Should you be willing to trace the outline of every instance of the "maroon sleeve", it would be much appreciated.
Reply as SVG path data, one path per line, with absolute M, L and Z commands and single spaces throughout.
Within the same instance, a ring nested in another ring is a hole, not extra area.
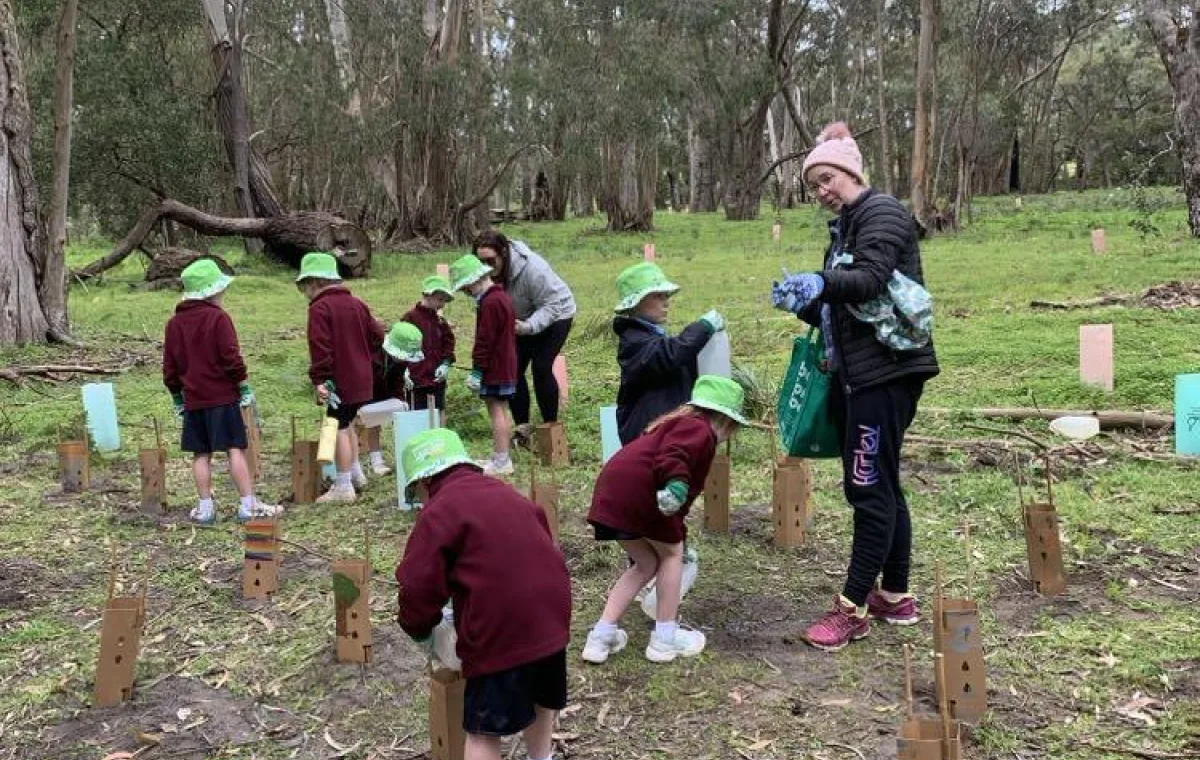
M 245 363 L 241 353 L 237 335 L 232 320 L 228 314 L 222 313 L 215 330 L 218 352 L 221 364 L 231 381 L 239 385 L 246 381 L 248 375 Z
M 381 349 L 382 345 L 387 333 L 387 327 L 385 323 L 375 318 L 366 304 L 362 301 L 362 306 L 365 313 L 368 325 L 369 340 L 372 350 Z
M 441 357 L 443 362 L 455 363 L 455 358 L 456 338 L 452 327 L 444 318 L 438 317 L 438 325 L 442 333 Z
M 496 343 L 500 330 L 500 321 L 504 315 L 504 311 L 500 304 L 498 298 L 484 298 L 480 307 L 481 311 L 478 323 L 472 355 L 472 363 L 473 369 L 486 371 L 492 363 L 497 349 Z
M 176 346 L 178 338 L 174 326 L 174 320 L 168 322 L 164 339 L 163 358 L 163 381 L 166 388 L 173 394 L 181 392 L 183 388 L 182 381 L 179 374 L 179 367 L 176 354 Z
M 310 354 L 309 378 L 314 385 L 320 385 L 334 377 L 334 354 L 330 316 L 321 304 L 316 304 L 309 309 L 307 334 Z
M 654 455 L 653 466 L 655 487 L 660 489 L 672 480 L 679 480 L 687 484 L 690 491 L 694 484 L 689 482 L 691 476 L 693 463 L 703 461 L 707 458 L 711 465 L 711 440 L 713 435 L 708 422 L 701 418 L 684 418 L 673 423 L 665 423 L 671 426 L 665 431 L 660 445 Z
M 404 555 L 396 571 L 396 578 L 400 587 L 398 594 L 398 622 L 405 632 L 416 639 L 425 639 L 442 619 L 442 608 L 450 598 L 448 578 L 452 558 L 456 555 L 457 531 L 451 521 L 446 519 L 445 506 L 440 509 L 431 502 L 421 512 L 407 541 Z

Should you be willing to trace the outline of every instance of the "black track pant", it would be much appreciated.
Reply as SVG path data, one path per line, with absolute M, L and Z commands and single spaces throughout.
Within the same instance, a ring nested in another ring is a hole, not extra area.
M 900 484 L 900 455 L 904 435 L 914 416 L 923 388 L 923 378 L 902 379 L 855 392 L 848 396 L 844 393 L 840 377 L 835 377 L 830 398 L 831 413 L 840 427 L 845 496 L 854 509 L 852 553 L 843 594 L 856 605 L 862 606 L 881 573 L 883 591 L 907 593 L 912 543 L 912 528 L 909 510 Z
M 515 424 L 527 424 L 530 419 L 530 394 L 526 374 L 531 364 L 534 390 L 543 422 L 558 422 L 560 394 L 558 383 L 553 373 L 553 363 L 565 344 L 574 319 L 569 318 L 555 322 L 537 335 L 517 336 L 518 370 L 518 381 L 515 395 L 509 402 Z

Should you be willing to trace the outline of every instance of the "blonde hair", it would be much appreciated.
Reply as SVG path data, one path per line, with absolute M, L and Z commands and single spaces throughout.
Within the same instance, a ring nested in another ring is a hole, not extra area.
M 726 417 L 718 412 L 694 406 L 688 402 L 654 419 L 645 429 L 644 433 L 651 433 L 664 424 L 673 420 L 688 417 L 694 417 L 701 418 L 711 423 L 720 424 Z

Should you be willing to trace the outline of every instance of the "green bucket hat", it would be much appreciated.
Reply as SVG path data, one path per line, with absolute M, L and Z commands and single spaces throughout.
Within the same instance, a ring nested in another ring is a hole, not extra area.
M 424 279 L 422 283 L 422 295 L 431 295 L 441 292 L 453 301 L 454 296 L 454 292 L 449 280 L 438 275 L 433 275 Z
M 419 433 L 410 438 L 401 455 L 401 464 L 407 479 L 406 486 L 411 486 L 418 481 L 431 477 L 459 464 L 466 464 L 481 469 L 468 455 L 458 435 L 448 428 L 437 428 Z
M 222 292 L 233 282 L 233 277 L 226 275 L 212 259 L 205 258 L 196 260 L 183 269 L 180 275 L 184 290 L 183 300 L 204 300 Z
M 300 282 L 307 279 L 322 279 L 336 281 L 341 281 L 342 279 L 338 272 L 336 257 L 329 253 L 321 252 L 313 252 L 305 255 L 301 262 L 301 267 L 296 282 Z
M 743 416 L 744 390 L 740 385 L 731 379 L 713 375 L 704 375 L 699 377 L 694 386 L 690 405 L 715 411 L 724 415 L 743 425 L 748 424 L 748 420 Z
M 406 362 L 418 362 L 424 359 L 422 348 L 423 336 L 419 328 L 410 322 L 401 321 L 395 324 L 384 339 L 383 347 L 387 354 L 397 361 Z
M 492 270 L 474 255 L 468 254 L 461 257 L 451 264 L 450 271 L 452 286 L 455 291 L 460 290 L 478 281 L 484 277 L 490 275 Z
M 650 262 L 643 262 L 626 268 L 617 278 L 617 289 L 620 300 L 615 309 L 616 312 L 624 312 L 633 309 L 648 295 L 655 293 L 674 294 L 680 290 L 679 286 L 669 281 L 659 266 Z

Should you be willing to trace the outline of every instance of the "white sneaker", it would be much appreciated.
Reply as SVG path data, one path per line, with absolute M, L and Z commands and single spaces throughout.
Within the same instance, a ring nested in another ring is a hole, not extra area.
M 498 463 L 495 459 L 486 460 L 484 464 L 484 474 L 495 477 L 498 476 L 512 475 L 515 471 L 511 457 L 502 463 Z
M 327 492 L 316 499 L 316 503 L 352 502 L 356 501 L 357 495 L 353 486 L 339 486 L 334 484 Z
M 585 661 L 596 664 L 603 664 L 611 654 L 615 654 L 625 648 L 628 642 L 627 632 L 618 628 L 614 634 L 606 636 L 593 630 L 589 632 L 585 646 L 582 652 L 582 657 Z
M 368 480 L 364 472 L 360 469 L 354 469 L 351 474 L 351 481 L 354 488 L 358 490 L 362 490 L 366 488 L 368 484 Z
M 646 658 L 652 662 L 661 663 L 670 662 L 679 657 L 693 657 L 699 655 L 705 647 L 706 639 L 702 632 L 679 627 L 676 631 L 672 641 L 664 641 L 652 632 L 650 640 L 645 652 Z
M 216 522 L 216 510 L 214 505 L 207 508 L 197 505 L 189 514 L 189 518 L 194 522 L 204 525 L 210 525 Z
M 384 462 L 380 461 L 378 462 L 373 462 L 371 466 L 373 473 L 377 476 L 383 477 L 392 474 L 392 469 Z
M 274 518 L 283 514 L 283 506 L 268 504 L 256 499 L 254 506 L 248 509 L 243 506 L 239 508 L 237 516 L 238 521 L 245 522 L 254 519 Z

